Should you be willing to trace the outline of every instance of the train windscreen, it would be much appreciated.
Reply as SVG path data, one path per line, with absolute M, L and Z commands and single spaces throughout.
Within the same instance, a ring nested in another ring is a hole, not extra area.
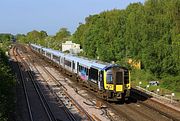
M 118 85 L 122 85 L 123 83 L 123 73 L 121 72 L 116 72 L 116 84 Z

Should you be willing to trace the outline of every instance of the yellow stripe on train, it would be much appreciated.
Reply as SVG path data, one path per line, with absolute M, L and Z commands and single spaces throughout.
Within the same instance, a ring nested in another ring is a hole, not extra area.
M 118 92 L 122 92 L 123 90 L 123 86 L 121 85 L 116 85 L 116 91 Z

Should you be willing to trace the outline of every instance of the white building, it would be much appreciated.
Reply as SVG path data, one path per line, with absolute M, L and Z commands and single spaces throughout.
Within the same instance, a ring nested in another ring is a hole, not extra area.
M 64 43 L 62 43 L 62 50 L 63 52 L 68 50 L 69 51 L 71 52 L 69 53 L 75 54 L 79 53 L 83 50 L 81 49 L 80 48 L 80 44 L 72 43 L 72 41 L 67 41 Z

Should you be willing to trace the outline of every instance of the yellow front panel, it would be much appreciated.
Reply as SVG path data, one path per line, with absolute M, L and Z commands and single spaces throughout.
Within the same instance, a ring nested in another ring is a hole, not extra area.
M 107 84 L 106 81 L 107 83 L 106 78 L 106 71 L 104 71 L 104 88 L 107 90 L 114 90 L 114 85 L 112 84 Z
M 116 91 L 119 91 L 117 92 L 121 91 L 122 93 L 123 89 L 123 86 L 121 85 L 116 85 Z

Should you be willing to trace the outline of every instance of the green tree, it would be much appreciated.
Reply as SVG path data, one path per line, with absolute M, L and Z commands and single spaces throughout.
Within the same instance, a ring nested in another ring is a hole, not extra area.
M 56 33 L 55 37 L 54 35 L 55 40 L 60 42 L 61 40 L 63 43 L 63 40 L 70 37 L 71 35 L 69 31 L 68 32 L 67 28 L 62 28 Z

